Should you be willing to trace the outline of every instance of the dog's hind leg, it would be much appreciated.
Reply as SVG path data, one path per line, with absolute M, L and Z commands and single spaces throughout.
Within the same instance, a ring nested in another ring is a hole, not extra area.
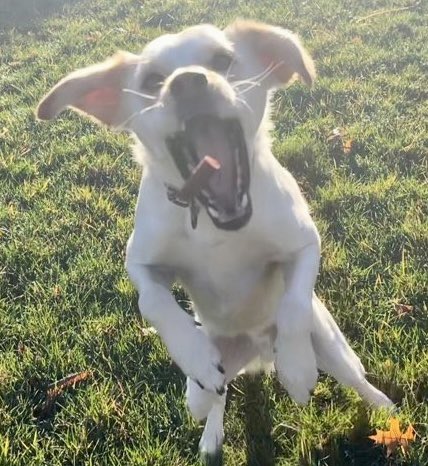
M 314 319 L 314 325 L 312 335 L 313 346 L 316 354 L 317 367 L 331 375 L 339 382 L 354 388 L 360 395 L 364 399 L 376 407 L 392 407 L 393 404 L 391 400 L 367 381 L 365 375 L 365 370 L 359 359 L 347 342 L 344 336 L 324 304 L 314 295 L 313 299 Z
M 222 448 L 224 436 L 223 421 L 226 399 L 226 392 L 222 395 L 217 397 L 212 404 L 208 414 L 204 430 L 199 443 L 199 452 L 204 465 L 211 466 L 220 466 L 222 463 Z

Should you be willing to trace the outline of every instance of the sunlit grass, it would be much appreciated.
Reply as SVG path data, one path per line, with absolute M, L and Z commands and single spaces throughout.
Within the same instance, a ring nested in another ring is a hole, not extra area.
M 40 97 L 65 73 L 103 58 L 121 48 L 136 52 L 157 35 L 196 23 L 213 22 L 223 27 L 236 16 L 250 17 L 282 25 L 298 32 L 315 58 L 320 79 L 311 91 L 298 84 L 274 96 L 274 154 L 291 170 L 306 193 L 323 238 L 323 264 L 317 288 L 368 369 L 370 379 L 397 402 L 401 421 L 414 424 L 418 436 L 406 459 L 400 452 L 391 460 L 366 437 L 387 424 L 387 414 L 367 409 L 353 391 L 322 375 L 310 405 L 302 409 L 293 403 L 273 378 L 240 379 L 232 385 L 226 421 L 225 465 L 428 465 L 427 437 L 428 341 L 427 293 L 428 289 L 428 184 L 426 8 L 397 0 L 347 2 L 338 0 L 296 1 L 191 1 L 85 0 L 69 3 L 39 0 L 31 3 L 39 12 L 17 22 L 22 2 L 5 2 L 0 9 L 0 119 L 0 465 L 197 465 L 197 444 L 201 431 L 186 412 L 183 396 L 184 377 L 172 364 L 157 336 L 143 331 L 135 292 L 129 284 L 123 265 L 125 243 L 132 227 L 140 170 L 131 160 L 128 137 L 112 134 L 68 112 L 52 124 L 36 123 L 33 112 Z M 93 378 L 60 396 L 48 417 L 39 415 L 48 384 L 81 370 L 92 370 Z M 351 150 L 344 154 L 341 140 L 328 140 L 334 128 L 341 128 L 344 140 L 352 140 Z M 412 315 L 399 317 L 394 309 L 397 302 L 415 306 Z M 180 289 L 175 289 L 178 298 L 185 299 Z

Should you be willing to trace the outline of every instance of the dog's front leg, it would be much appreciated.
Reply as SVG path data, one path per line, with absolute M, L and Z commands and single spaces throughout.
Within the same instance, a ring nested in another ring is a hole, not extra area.
M 126 265 L 129 276 L 139 292 L 139 307 L 142 317 L 146 319 L 155 327 L 166 346 L 172 358 L 186 375 L 193 379 L 201 388 L 222 395 L 224 391 L 225 379 L 224 370 L 221 365 L 221 358 L 220 353 L 209 337 L 196 327 L 192 318 L 181 309 L 177 304 L 169 289 L 172 281 L 171 275 L 156 267 L 147 266 L 127 260 Z
M 320 257 L 320 245 L 318 240 L 298 251 L 291 265 L 284 264 L 284 272 L 286 279 L 286 291 L 282 299 L 277 316 L 277 328 L 278 332 L 275 344 L 275 366 L 280 380 L 294 400 L 300 403 L 305 403 L 309 400 L 310 392 L 315 386 L 318 374 L 316 364 L 316 360 L 311 339 L 311 331 L 313 327 L 313 318 L 312 301 L 314 286 L 318 272 Z

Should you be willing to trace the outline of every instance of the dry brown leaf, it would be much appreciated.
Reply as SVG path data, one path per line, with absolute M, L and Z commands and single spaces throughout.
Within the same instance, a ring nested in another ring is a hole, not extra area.
M 62 290 L 60 286 L 58 285 L 56 285 L 53 290 L 53 294 L 55 298 L 59 298 L 62 294 Z
M 155 328 L 153 327 L 145 327 L 141 329 L 142 335 L 142 336 L 146 337 L 148 336 L 157 334 L 157 332 Z
M 327 137 L 327 142 L 333 143 L 332 142 L 340 141 L 343 137 L 343 129 L 339 127 L 336 127 L 331 131 Z
M 395 305 L 395 309 L 398 315 L 401 316 L 413 313 L 414 309 L 414 306 L 405 304 L 397 303 Z
M 77 384 L 87 380 L 92 376 L 92 371 L 83 371 L 81 372 L 72 374 L 67 376 L 48 386 L 48 397 L 50 393 L 53 396 L 59 396 L 65 390 L 73 387 Z
M 84 371 L 72 374 L 63 378 L 48 386 L 46 400 L 38 410 L 37 417 L 45 417 L 50 415 L 57 399 L 66 389 L 73 388 L 78 384 L 84 382 L 92 377 L 92 371 Z
M 20 354 L 24 354 L 27 350 L 28 349 L 25 344 L 21 341 L 18 344 L 17 348 L 17 352 Z
M 103 36 L 102 32 L 98 31 L 93 31 L 85 37 L 88 42 L 96 42 L 100 40 Z
M 388 457 L 393 454 L 397 447 L 401 448 L 404 454 L 406 454 L 408 450 L 409 446 L 409 442 L 414 441 L 415 437 L 415 431 L 412 425 L 409 425 L 406 432 L 401 432 L 398 419 L 392 418 L 390 421 L 390 431 L 383 431 L 376 429 L 376 434 L 368 437 L 372 440 L 377 444 L 386 446 L 387 452 Z

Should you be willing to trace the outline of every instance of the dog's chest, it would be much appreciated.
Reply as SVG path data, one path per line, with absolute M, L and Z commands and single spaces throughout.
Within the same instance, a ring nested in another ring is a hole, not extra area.
M 268 246 L 250 235 L 243 232 L 236 235 L 226 234 L 227 239 L 210 242 L 200 241 L 194 239 L 187 244 L 183 243 L 179 255 L 176 270 L 177 277 L 191 297 L 200 319 L 220 334 L 234 334 L 265 326 L 276 307 L 283 292 L 283 276 L 279 264 L 271 260 L 271 252 Z

